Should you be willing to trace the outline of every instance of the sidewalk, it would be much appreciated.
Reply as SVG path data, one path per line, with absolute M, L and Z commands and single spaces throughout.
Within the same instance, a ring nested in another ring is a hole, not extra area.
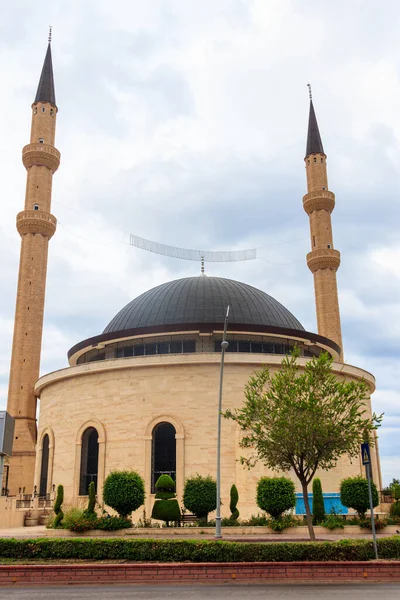
M 99 538 L 118 537 L 127 537 L 131 539 L 139 538 L 184 539 L 215 540 L 214 529 L 202 528 L 184 528 L 182 532 L 174 528 L 170 533 L 165 528 L 161 529 L 154 528 L 150 529 L 127 529 L 117 535 L 113 532 L 101 532 L 101 534 L 94 533 L 93 531 L 84 533 L 75 533 L 62 529 L 56 530 L 48 529 L 44 526 L 36 526 L 34 527 L 22 527 L 7 529 L 0 529 L 0 538 L 20 538 L 27 539 L 49 537 L 95 537 Z M 224 531 L 222 531 L 224 541 L 269 542 L 283 541 L 288 542 L 300 542 L 309 540 L 308 535 L 295 535 L 291 532 L 276 534 L 265 534 L 261 533 L 251 534 L 236 534 L 230 533 L 224 536 Z M 335 541 L 343 539 L 372 539 L 372 533 L 367 530 L 362 535 L 345 532 L 339 533 L 325 533 L 320 534 L 316 533 L 316 539 L 319 541 Z M 378 532 L 376 537 L 380 538 L 391 537 L 396 534 L 393 532 Z M 199 533 L 202 531 L 207 533 Z

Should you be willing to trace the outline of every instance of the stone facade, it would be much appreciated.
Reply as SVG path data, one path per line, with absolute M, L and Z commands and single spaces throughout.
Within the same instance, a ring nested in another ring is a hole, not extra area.
M 41 443 L 46 432 L 50 435 L 50 450 L 48 490 L 54 485 L 64 484 L 66 505 L 77 505 L 86 502 L 86 497 L 79 497 L 79 476 L 83 431 L 90 426 L 96 427 L 99 434 L 99 465 L 98 488 L 100 501 L 104 478 L 113 469 L 135 469 L 144 477 L 146 485 L 146 514 L 150 515 L 153 498 L 150 493 L 152 440 L 153 429 L 158 423 L 167 421 L 174 425 L 176 432 L 177 464 L 177 497 L 181 501 L 185 477 L 196 474 L 216 476 L 217 409 L 220 361 L 219 353 L 196 354 L 138 357 L 101 361 L 70 367 L 44 376 L 37 381 L 36 392 L 40 399 L 40 422 L 35 477 L 35 483 L 39 489 L 41 458 Z M 275 475 L 260 464 L 249 471 L 239 464 L 239 459 L 243 452 L 239 447 L 240 431 L 235 422 L 222 419 L 222 514 L 229 517 L 229 489 L 234 482 L 239 490 L 239 508 L 242 519 L 258 512 L 255 500 L 256 482 L 263 475 Z M 253 371 L 266 363 L 274 370 L 279 367 L 282 357 L 270 355 L 226 354 L 225 362 L 223 409 L 241 407 L 245 383 Z M 338 491 L 340 479 L 362 473 L 359 460 L 351 462 L 344 456 L 333 470 L 319 473 L 324 492 Z M 333 366 L 339 377 L 351 379 L 365 378 L 373 392 L 375 379 L 368 372 L 335 362 Z M 375 481 L 380 481 L 376 452 L 373 451 L 373 468 Z M 307 359 L 299 359 L 300 364 L 304 365 Z M 141 508 L 135 518 L 141 517 Z M 370 402 L 366 410 L 371 413 Z

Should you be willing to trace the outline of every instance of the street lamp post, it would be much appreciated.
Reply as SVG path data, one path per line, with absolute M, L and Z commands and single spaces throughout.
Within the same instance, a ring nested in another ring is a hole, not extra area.
M 216 526 L 215 537 L 218 539 L 222 538 L 221 527 L 221 515 L 220 513 L 221 497 L 220 465 L 221 461 L 221 428 L 222 406 L 223 375 L 224 373 L 224 360 L 225 352 L 229 345 L 229 344 L 226 340 L 226 334 L 230 307 L 228 304 L 224 324 L 223 336 L 221 344 L 221 353 L 220 376 L 218 412 L 218 422 L 217 445 L 217 480 L 216 503 Z

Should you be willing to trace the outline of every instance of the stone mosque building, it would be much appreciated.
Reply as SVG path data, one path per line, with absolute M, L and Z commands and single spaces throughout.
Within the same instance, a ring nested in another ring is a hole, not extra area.
M 263 291 L 241 282 L 203 275 L 181 279 L 157 286 L 134 299 L 116 314 L 102 332 L 78 343 L 68 351 L 69 367 L 39 377 L 39 371 L 49 242 L 56 230 L 57 221 L 51 212 L 52 178 L 60 164 L 60 154 L 54 145 L 57 114 L 51 51 L 49 43 L 32 111 L 31 142 L 23 148 L 22 157 L 27 173 L 25 207 L 17 216 L 17 229 L 21 237 L 21 249 L 8 401 L 8 411 L 16 420 L 13 454 L 10 461 L 8 486 L 11 494 L 17 494 L 20 488 L 46 495 L 55 485 L 64 484 L 66 505 L 78 505 L 86 501 L 89 483 L 94 480 L 101 503 L 104 478 L 113 469 L 137 470 L 144 477 L 147 493 L 145 509 L 150 513 L 155 481 L 160 473 L 169 473 L 176 480 L 177 494 L 181 500 L 185 478 L 195 474 L 216 475 L 217 410 L 221 343 L 226 306 L 231 306 L 227 336 L 229 347 L 225 359 L 223 408 L 241 407 L 244 399 L 244 386 L 253 372 L 265 364 L 273 371 L 279 367 L 283 356 L 296 344 L 301 350 L 300 364 L 304 366 L 310 357 L 327 351 L 334 359 L 334 370 L 338 377 L 353 380 L 365 379 L 372 393 L 375 388 L 374 377 L 364 370 L 344 363 L 336 275 L 341 254 L 334 248 L 331 221 L 336 196 L 328 188 L 326 158 L 311 97 L 305 162 L 308 190 L 303 199 L 303 207 L 309 218 L 311 237 L 311 249 L 306 258 L 314 279 L 318 333 L 308 332 L 283 305 Z M 256 513 L 255 488 L 260 475 L 274 475 L 260 463 L 249 472 L 240 465 L 239 431 L 235 422 L 222 420 L 222 512 L 228 511 L 230 486 L 235 483 L 239 492 L 239 508 L 243 519 Z M 319 473 L 325 495 L 338 493 L 341 478 L 362 473 L 361 460 L 350 462 L 345 456 L 333 470 Z M 372 449 L 373 477 L 381 490 L 378 449 Z M 36 424 L 37 399 L 40 403 L 38 428 Z

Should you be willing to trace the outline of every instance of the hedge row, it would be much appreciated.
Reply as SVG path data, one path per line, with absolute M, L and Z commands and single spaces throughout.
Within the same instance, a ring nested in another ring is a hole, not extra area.
M 162 562 L 242 562 L 323 561 L 358 561 L 374 559 L 372 542 L 365 540 L 343 540 L 335 542 L 291 543 L 280 542 L 276 543 L 252 543 L 216 541 L 141 539 L 73 539 L 0 539 L 0 558 L 23 559 L 82 559 L 87 560 L 122 559 L 131 561 Z M 400 536 L 378 540 L 378 549 L 380 558 L 389 559 L 400 559 Z

